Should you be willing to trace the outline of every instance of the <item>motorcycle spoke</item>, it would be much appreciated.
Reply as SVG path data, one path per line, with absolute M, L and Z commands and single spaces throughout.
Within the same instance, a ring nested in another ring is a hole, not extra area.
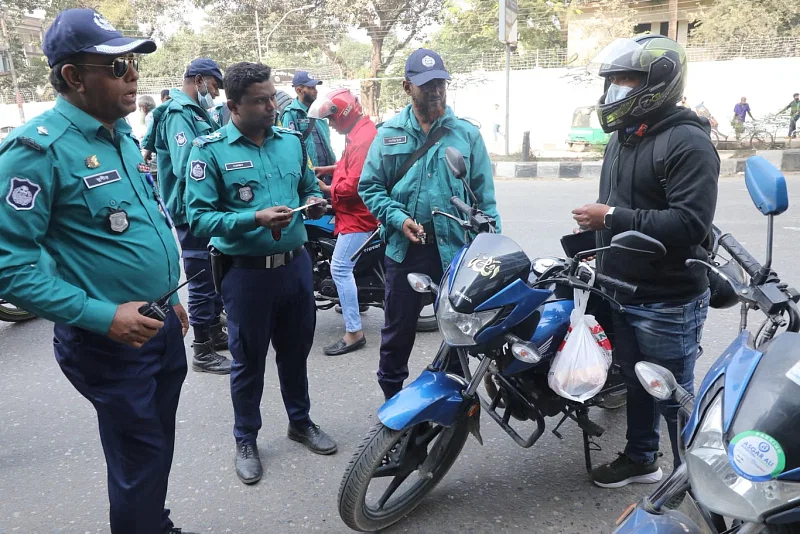
M 377 503 L 377 509 L 382 510 L 388 500 L 403 483 L 408 477 L 411 473 L 407 473 L 396 476 L 389 485 Z

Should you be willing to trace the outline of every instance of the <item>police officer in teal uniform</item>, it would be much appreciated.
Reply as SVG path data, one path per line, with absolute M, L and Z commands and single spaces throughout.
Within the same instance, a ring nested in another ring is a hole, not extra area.
M 169 311 L 164 322 L 140 315 L 139 307 L 162 296 L 180 283 L 179 255 L 169 220 L 158 194 L 146 177 L 148 171 L 125 117 L 136 109 L 138 54 L 154 52 L 156 44 L 150 40 L 126 38 L 101 15 L 87 8 L 62 11 L 44 34 L 43 49 L 51 68 L 50 81 L 59 95 L 54 107 L 15 129 L 0 149 L 0 187 L 4 188 L 0 205 L 0 283 L 3 298 L 54 323 L 54 354 L 65 376 L 95 408 L 107 467 L 111 533 L 143 534 L 177 532 L 164 507 L 174 445 L 176 409 L 187 366 L 183 340 L 189 321 L 176 293 L 171 297 Z M 36 266 L 45 258 L 52 258 L 59 274 Z M 52 479 L 42 475 L 43 485 Z
M 293 78 L 292 84 L 298 96 L 286 107 L 281 116 L 280 123 L 285 127 L 300 133 L 305 141 L 308 155 L 314 168 L 320 168 L 319 177 L 326 185 L 330 185 L 332 180 L 333 167 L 337 161 L 330 142 L 330 132 L 327 120 L 316 120 L 308 118 L 308 110 L 318 96 L 317 86 L 322 84 L 322 81 L 312 78 L 307 71 L 297 71 Z
M 231 395 L 234 409 L 235 467 L 237 474 L 244 483 L 253 484 L 262 478 L 262 468 L 256 441 L 261 425 L 260 404 L 264 384 L 265 360 L 270 343 L 274 346 L 281 391 L 289 420 L 288 437 L 303 444 L 314 453 L 326 455 L 336 453 L 337 444 L 310 419 L 307 373 L 307 359 L 313 343 L 316 316 L 311 260 L 304 247 L 307 236 L 301 212 L 291 210 L 304 205 L 309 218 L 320 218 L 324 213 L 326 203 L 321 196 L 314 173 L 308 165 L 299 136 L 294 132 L 274 126 L 277 106 L 270 68 L 264 65 L 244 62 L 228 67 L 224 79 L 231 119 L 225 127 L 213 134 L 196 139 L 187 169 L 187 212 L 191 231 L 198 236 L 212 236 L 214 275 L 221 288 L 228 319 L 231 352 L 234 360 L 231 375 Z
M 215 291 L 212 280 L 208 252 L 208 239 L 193 235 L 187 222 L 184 197 L 186 168 L 193 140 L 198 136 L 208 134 L 220 127 L 209 115 L 208 110 L 214 106 L 213 98 L 219 95 L 219 89 L 223 86 L 222 74 L 216 63 L 209 58 L 199 58 L 192 61 L 187 68 L 182 89 L 172 89 L 166 108 L 157 124 L 155 142 L 159 176 L 159 186 L 176 226 L 176 230 L 181 246 L 184 269 L 188 278 L 192 279 L 189 286 L 188 312 L 194 335 L 192 370 L 217 374 L 230 374 L 231 361 L 215 351 L 228 349 L 228 341 L 220 316 L 223 309 L 221 297 Z
M 463 218 L 450 204 L 450 197 L 456 196 L 471 204 L 462 182 L 453 176 L 444 158 L 446 148 L 452 146 L 462 153 L 466 161 L 468 181 L 478 200 L 478 208 L 497 219 L 497 231 L 500 231 L 500 220 L 496 208 L 491 161 L 479 130 L 470 122 L 458 118 L 446 103 L 447 83 L 450 77 L 440 56 L 432 50 L 418 49 L 411 54 L 406 62 L 403 88 L 413 101 L 401 113 L 384 123 L 371 146 L 359 183 L 359 193 L 369 210 L 383 225 L 387 244 L 386 257 L 385 325 L 382 332 L 378 381 L 387 399 L 400 391 L 408 374 L 407 364 L 415 339 L 416 320 L 422 307 L 421 295 L 412 290 L 406 276 L 413 272 L 426 273 L 437 282 L 464 242 L 464 233 L 457 223 L 445 217 L 433 217 L 431 212 L 435 209 Z M 423 146 L 438 129 L 444 135 L 430 146 L 402 177 L 397 175 L 398 171 L 417 149 Z

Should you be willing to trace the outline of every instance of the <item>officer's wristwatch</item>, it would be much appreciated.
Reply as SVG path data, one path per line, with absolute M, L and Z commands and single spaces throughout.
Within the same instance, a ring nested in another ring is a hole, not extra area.
M 607 229 L 611 230 L 612 219 L 612 215 L 615 209 L 615 207 L 610 207 L 610 208 L 604 216 L 604 225 Z

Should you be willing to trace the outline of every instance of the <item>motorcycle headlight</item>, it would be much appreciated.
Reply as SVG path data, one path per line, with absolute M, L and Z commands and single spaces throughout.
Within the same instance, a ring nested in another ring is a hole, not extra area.
M 708 408 L 694 439 L 685 456 L 692 487 L 699 502 L 710 510 L 724 516 L 757 523 L 763 521 L 764 515 L 769 511 L 800 499 L 800 484 L 772 480 L 756 482 L 740 477 L 732 466 L 724 440 L 722 400 L 724 392 L 719 392 Z
M 457 312 L 450 303 L 448 285 L 445 277 L 441 286 L 438 301 L 438 305 L 436 313 L 440 330 L 446 342 L 451 346 L 457 347 L 472 346 L 476 344 L 474 339 L 476 335 L 500 313 L 501 309 L 490 310 L 468 314 Z

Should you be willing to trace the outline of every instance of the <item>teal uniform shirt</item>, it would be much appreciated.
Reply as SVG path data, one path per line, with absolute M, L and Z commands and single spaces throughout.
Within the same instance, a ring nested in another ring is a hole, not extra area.
M 441 216 L 431 218 L 430 213 L 434 208 L 463 219 L 463 215 L 450 205 L 450 198 L 455 195 L 468 204 L 472 204 L 463 183 L 454 177 L 446 164 L 445 149 L 452 146 L 464 154 L 467 170 L 467 179 L 478 200 L 479 207 L 487 214 L 496 218 L 498 233 L 501 227 L 495 199 L 492 166 L 486 147 L 478 129 L 468 121 L 457 118 L 448 105 L 444 116 L 433 123 L 431 131 L 443 125 L 450 131 L 428 150 L 388 192 L 387 183 L 393 182 L 400 167 L 425 141 L 427 136 L 422 130 L 409 104 L 402 112 L 383 124 L 371 146 L 359 182 L 359 194 L 369 210 L 383 225 L 388 257 L 398 262 L 404 261 L 409 243 L 402 230 L 403 222 L 408 218 L 417 218 L 419 223 L 432 221 L 443 268 L 446 269 L 459 249 L 465 244 L 464 231 L 453 221 Z
M 157 126 L 155 148 L 156 148 L 159 180 L 159 186 L 167 207 L 176 225 L 183 225 L 187 223 L 185 201 L 185 184 L 186 166 L 192 146 L 192 142 L 197 136 L 209 134 L 218 128 L 217 124 L 209 117 L 208 113 L 186 94 L 177 89 L 171 89 L 170 94 L 171 98 Z
M 114 124 L 114 136 L 95 119 L 59 96 L 54 107 L 15 129 L 0 149 L 0 184 L 3 200 L 0 205 L 0 294 L 5 299 L 37 315 L 53 321 L 107 334 L 119 303 L 155 300 L 178 285 L 180 276 L 179 253 L 171 230 L 155 199 L 155 191 L 146 181 L 141 154 L 127 123 L 121 119 Z M 179 301 L 176 293 L 169 302 L 174 306 Z M 45 263 L 55 264 L 55 269 L 42 268 Z
M 322 197 L 314 172 L 303 159 L 301 140 L 296 133 L 274 126 L 260 148 L 241 134 L 231 120 L 227 125 L 214 134 L 198 138 L 194 141 L 187 169 L 187 211 L 191 232 L 198 237 L 212 236 L 211 244 L 225 255 L 263 256 L 291 251 L 307 242 L 307 236 L 301 212 L 296 212 L 290 225 L 282 231 L 281 239 L 276 242 L 269 229 L 256 225 L 255 214 L 259 210 L 283 205 L 293 208 L 301 206 L 312 196 Z
M 306 131 L 310 123 L 307 113 L 309 108 L 298 99 L 294 99 L 285 109 L 280 118 L 280 124 L 285 128 L 296 131 L 302 134 Z M 330 138 L 330 132 L 327 120 L 316 120 L 315 127 L 319 133 L 328 153 L 328 160 L 330 165 L 336 163 L 336 157 L 331 147 Z M 308 156 L 311 161 L 313 166 L 319 166 L 320 160 L 314 140 L 314 135 L 310 134 L 305 141 Z
M 155 153 L 155 132 L 162 116 L 168 105 L 168 102 L 165 102 L 155 108 L 152 112 L 152 121 L 148 126 L 141 142 L 141 148 Z

